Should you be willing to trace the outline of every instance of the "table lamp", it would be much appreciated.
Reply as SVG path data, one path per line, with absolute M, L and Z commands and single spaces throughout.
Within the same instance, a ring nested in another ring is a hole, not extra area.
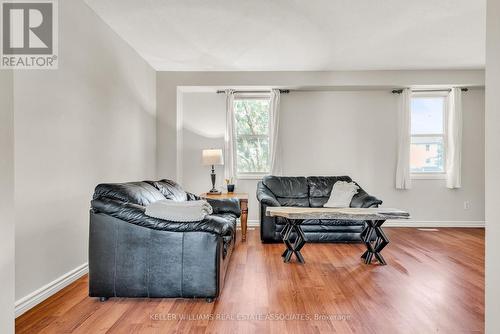
M 214 166 L 217 165 L 224 165 L 222 149 L 203 149 L 202 152 L 202 164 L 206 166 L 211 166 L 211 173 L 212 189 L 208 192 L 211 194 L 219 194 L 222 193 L 215 188 L 215 184 L 216 176 Z

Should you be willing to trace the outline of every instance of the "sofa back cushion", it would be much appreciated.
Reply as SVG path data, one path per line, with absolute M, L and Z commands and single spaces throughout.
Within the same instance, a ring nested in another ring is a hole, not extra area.
M 352 179 L 348 176 L 313 176 L 307 178 L 308 187 L 309 191 L 308 195 L 309 199 L 309 206 L 314 207 L 322 207 L 327 202 L 329 198 L 334 184 L 338 181 L 352 182 Z
M 165 198 L 170 200 L 177 201 L 187 201 L 188 197 L 187 193 L 183 190 L 181 186 L 175 182 L 171 180 L 164 179 L 157 181 L 144 181 L 146 182 L 154 187 L 162 193 Z
M 269 176 L 265 176 L 262 181 L 265 186 L 274 194 L 281 206 L 292 206 L 309 207 L 309 193 L 307 181 L 306 177 L 289 177 Z
M 165 198 L 160 191 L 151 185 L 145 182 L 130 182 L 128 183 L 115 183 L 99 184 L 95 189 L 93 199 L 101 199 L 105 198 L 145 206 L 153 202 L 160 200 L 164 200 Z

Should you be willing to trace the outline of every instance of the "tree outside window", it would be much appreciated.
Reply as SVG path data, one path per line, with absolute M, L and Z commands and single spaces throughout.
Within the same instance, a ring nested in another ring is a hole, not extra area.
M 270 169 L 269 148 L 269 112 L 270 102 L 269 98 L 246 98 L 242 97 L 234 100 L 234 108 L 236 135 L 235 134 L 236 160 L 236 170 L 238 175 L 247 174 L 268 174 Z

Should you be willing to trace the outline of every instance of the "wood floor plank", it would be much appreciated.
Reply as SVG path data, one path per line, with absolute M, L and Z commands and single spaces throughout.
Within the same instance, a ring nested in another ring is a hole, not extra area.
M 246 244 L 239 242 L 229 265 L 224 288 L 219 299 L 212 304 L 202 300 L 164 299 L 137 299 L 113 298 L 103 303 L 88 297 L 88 277 L 82 278 L 16 319 L 16 333 L 281 333 L 484 333 L 484 229 L 440 228 L 437 232 L 406 228 L 387 228 L 386 233 L 392 242 L 383 250 L 388 266 L 366 265 L 359 259 L 364 247 L 359 244 L 307 244 L 303 249 L 306 264 L 290 263 L 285 265 L 280 256 L 284 246 L 280 244 L 261 244 L 258 230 L 249 231 Z

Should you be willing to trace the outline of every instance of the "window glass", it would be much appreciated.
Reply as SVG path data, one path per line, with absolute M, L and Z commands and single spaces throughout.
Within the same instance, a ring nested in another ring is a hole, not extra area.
M 269 99 L 253 98 L 244 99 L 240 98 L 234 100 L 234 107 L 236 134 L 235 142 L 236 150 L 236 164 L 237 174 L 269 173 Z
M 442 134 L 444 131 L 444 121 L 443 117 L 444 103 L 444 97 L 413 97 L 411 103 L 411 134 Z
M 433 137 L 423 137 L 412 137 L 411 142 L 410 164 L 412 173 L 444 172 L 444 148 L 443 137 L 439 136 Z
M 411 105 L 411 136 L 410 159 L 410 171 L 413 173 L 445 173 L 445 116 L 446 96 L 412 96 Z

